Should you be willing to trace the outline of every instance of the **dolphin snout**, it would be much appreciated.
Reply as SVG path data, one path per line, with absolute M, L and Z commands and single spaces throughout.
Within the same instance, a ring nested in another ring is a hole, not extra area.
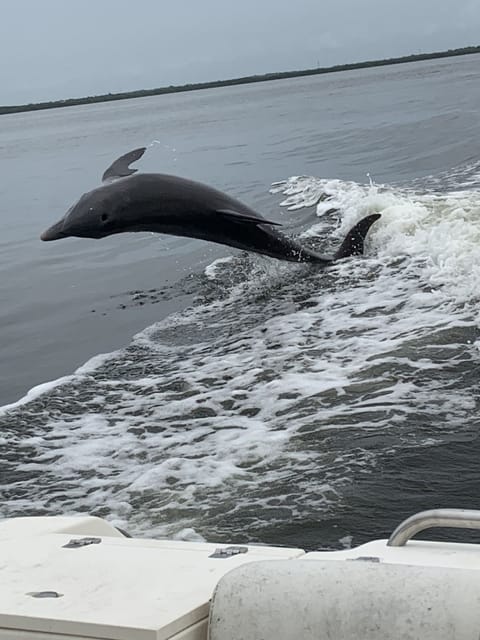
M 63 232 L 63 220 L 61 220 L 43 232 L 40 237 L 42 241 L 51 241 L 67 237 L 69 236 Z

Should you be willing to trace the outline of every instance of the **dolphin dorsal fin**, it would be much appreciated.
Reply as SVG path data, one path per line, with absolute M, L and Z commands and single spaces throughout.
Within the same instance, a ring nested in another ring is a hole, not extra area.
M 142 147 L 131 151 L 123 155 L 117 159 L 107 168 L 102 177 L 102 182 L 108 182 L 131 175 L 138 170 L 129 168 L 130 164 L 140 159 L 143 155 L 147 147 Z

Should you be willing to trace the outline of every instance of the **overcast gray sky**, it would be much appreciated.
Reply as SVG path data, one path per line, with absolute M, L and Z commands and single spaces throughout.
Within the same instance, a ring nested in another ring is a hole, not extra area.
M 267 0 L 56 0 L 0 0 L 0 105 L 46 100 L 235 77 L 242 75 L 320 66 L 480 44 L 480 0 Z

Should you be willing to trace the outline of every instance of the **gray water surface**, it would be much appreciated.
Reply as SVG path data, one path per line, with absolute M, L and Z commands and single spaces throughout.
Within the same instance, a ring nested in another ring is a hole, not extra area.
M 0 121 L 0 212 L 3 228 L 0 244 L 0 324 L 3 333 L 0 348 L 0 403 L 12 402 L 35 384 L 67 374 L 94 354 L 122 346 L 134 332 L 187 303 L 185 297 L 117 313 L 116 302 L 127 304 L 131 297 L 127 292 L 167 287 L 211 262 L 213 257 L 230 254 L 232 250 L 185 239 L 148 236 L 118 236 L 101 242 L 73 240 L 46 245 L 37 240 L 42 230 L 62 215 L 81 193 L 99 184 L 101 174 L 112 159 L 131 148 L 158 140 L 139 165 L 144 170 L 172 173 L 207 182 L 242 199 L 265 214 L 292 223 L 294 233 L 298 226 L 268 193 L 271 182 L 300 174 L 365 182 L 369 173 L 378 183 L 403 181 L 446 170 L 477 158 L 480 136 L 478 66 L 477 56 L 457 58 L 124 101 L 4 116 Z

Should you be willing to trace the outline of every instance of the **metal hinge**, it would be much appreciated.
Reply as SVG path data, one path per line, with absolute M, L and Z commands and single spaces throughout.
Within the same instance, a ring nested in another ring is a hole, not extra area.
M 83 537 L 85 538 L 71 539 L 67 544 L 63 545 L 63 548 L 80 548 L 82 547 L 101 543 L 101 538 L 95 537 Z
M 248 547 L 242 546 L 230 546 L 223 548 L 217 548 L 214 553 L 209 556 L 211 558 L 217 558 L 224 559 L 232 557 L 238 555 L 243 554 L 248 552 Z

